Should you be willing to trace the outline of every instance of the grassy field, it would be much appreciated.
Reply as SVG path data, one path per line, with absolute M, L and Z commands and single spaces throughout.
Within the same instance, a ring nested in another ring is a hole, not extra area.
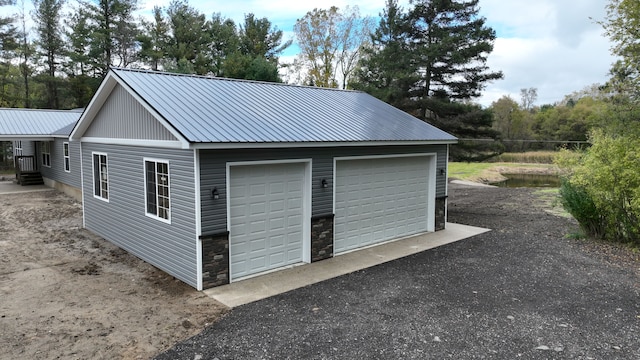
M 517 163 L 506 162 L 484 163 L 475 163 L 449 162 L 449 177 L 463 180 L 486 183 L 490 183 L 502 181 L 506 179 L 502 174 L 557 174 L 558 170 L 556 166 L 551 164 Z
M 507 163 L 521 163 L 544 164 L 553 164 L 554 158 L 558 152 L 552 151 L 530 151 L 532 152 L 516 153 L 504 153 L 493 158 L 489 160 L 490 162 Z

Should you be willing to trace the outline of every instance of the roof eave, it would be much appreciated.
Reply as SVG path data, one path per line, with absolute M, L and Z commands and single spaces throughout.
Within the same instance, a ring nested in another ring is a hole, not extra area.
M 21 141 L 25 140 L 40 141 L 53 141 L 55 136 L 50 134 L 41 135 L 27 134 L 2 134 L 0 137 L 0 141 Z
M 351 147 L 374 146 L 431 145 L 446 145 L 455 144 L 459 141 L 456 139 L 441 139 L 437 140 L 419 140 L 397 141 L 336 141 L 314 142 L 207 142 L 191 143 L 190 149 L 235 149 L 252 148 L 256 149 L 273 148 L 299 148 L 322 147 Z

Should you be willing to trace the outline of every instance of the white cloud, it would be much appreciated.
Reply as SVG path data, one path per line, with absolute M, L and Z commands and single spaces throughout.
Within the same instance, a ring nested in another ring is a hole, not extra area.
M 498 38 L 495 43 L 494 52 L 489 56 L 488 65 L 491 69 L 504 71 L 505 79 L 491 83 L 478 101 L 486 107 L 503 95 L 509 95 L 518 101 L 521 88 L 534 87 L 538 89 L 538 105 L 559 102 L 566 95 L 595 83 L 605 83 L 610 65 L 615 59 L 609 52 L 610 43 L 602 34 L 602 28 L 593 20 L 602 20 L 605 15 L 605 0 L 581 0 L 579 4 L 570 1 L 544 0 L 533 2 L 522 0 L 513 0 L 506 2 L 499 0 L 480 0 L 481 12 L 487 19 L 487 24 L 496 30 Z

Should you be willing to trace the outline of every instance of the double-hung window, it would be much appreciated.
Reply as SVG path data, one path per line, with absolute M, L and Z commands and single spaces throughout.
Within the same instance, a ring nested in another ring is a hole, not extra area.
M 94 193 L 94 197 L 107 201 L 108 201 L 109 197 L 108 165 L 107 160 L 107 154 L 101 153 L 92 153 L 93 161 L 93 171 Z
M 63 150 L 64 168 L 65 172 L 70 172 L 70 159 L 69 144 L 68 142 L 64 142 L 63 145 Z
M 23 154 L 22 141 L 19 140 L 14 142 L 14 155 L 17 156 L 22 156 Z
M 146 215 L 154 217 L 166 222 L 170 222 L 170 193 L 169 170 L 169 163 L 166 161 L 150 159 L 144 159 L 145 173 L 145 181 Z
M 42 160 L 42 165 L 48 167 L 52 166 L 51 165 L 51 153 L 50 142 L 42 142 L 41 152 Z

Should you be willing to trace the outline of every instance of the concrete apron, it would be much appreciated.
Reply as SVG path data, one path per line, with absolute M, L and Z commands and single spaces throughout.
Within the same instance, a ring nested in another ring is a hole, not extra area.
M 53 189 L 44 185 L 33 185 L 23 186 L 16 184 L 12 181 L 0 181 L 0 194 L 13 194 L 33 192 L 40 191 L 49 191 Z
M 285 269 L 273 272 L 203 291 L 206 295 L 231 308 L 246 304 L 309 285 L 407 256 L 440 246 L 461 240 L 489 231 L 488 229 L 451 223 L 446 223 L 446 230 L 414 236 L 399 240 L 389 242 L 340 255 L 326 260 Z

